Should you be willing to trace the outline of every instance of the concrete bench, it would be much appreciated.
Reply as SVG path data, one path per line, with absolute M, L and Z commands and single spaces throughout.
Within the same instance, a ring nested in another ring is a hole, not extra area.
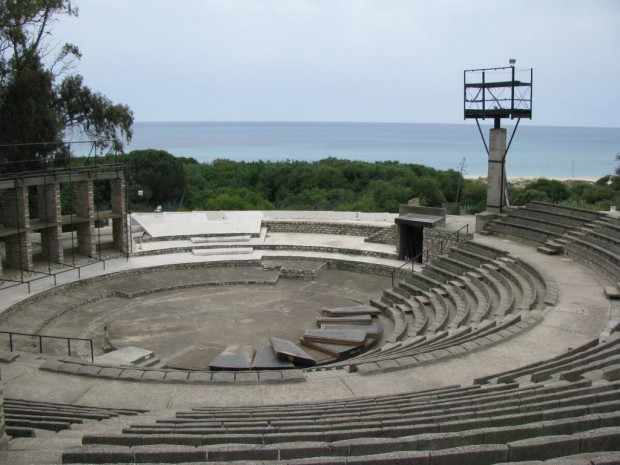
M 519 241 L 535 244 L 543 244 L 549 240 L 558 236 L 551 234 L 545 230 L 524 225 L 511 224 L 498 220 L 493 220 L 486 227 L 490 233 L 513 238 Z
M 570 228 L 577 228 L 582 226 L 590 221 L 567 214 L 556 212 L 556 213 L 548 211 L 537 210 L 526 207 L 524 208 L 518 209 L 511 212 L 510 215 L 518 217 L 543 221 L 550 222 Z
M 507 279 L 494 269 L 490 268 L 486 268 L 481 274 L 485 283 L 492 289 L 497 297 L 497 302 L 494 306 L 492 311 L 493 315 L 501 317 L 509 313 L 514 309 L 515 299 L 514 291 Z
M 475 378 L 473 383 L 480 384 L 485 384 L 494 381 L 499 383 L 508 382 L 512 382 L 516 379 L 523 376 L 530 375 L 535 371 L 544 367 L 551 367 L 555 364 L 557 366 L 561 364 L 565 358 L 587 351 L 598 346 L 599 344 L 599 339 L 594 339 L 586 343 L 565 353 L 547 360 L 545 360 L 529 364 L 525 366 L 481 377 Z
M 499 273 L 506 278 L 519 290 L 520 296 L 519 302 L 513 306 L 513 310 L 530 310 L 534 308 L 536 300 L 537 289 L 531 276 L 527 279 L 524 272 L 522 273 L 509 265 L 509 262 L 499 260 L 494 263 L 498 268 Z
M 324 430 L 327 437 L 337 431 L 341 437 L 357 438 L 361 430 L 363 435 L 378 437 L 391 436 L 391 432 L 377 425 L 396 428 L 410 424 L 421 426 L 425 432 L 442 431 L 448 432 L 465 431 L 480 428 L 512 427 L 533 422 L 556 422 L 562 419 L 583 417 L 579 409 L 568 409 L 562 407 L 573 404 L 595 408 L 604 404 L 606 400 L 615 398 L 619 386 L 607 385 L 592 387 L 586 383 L 560 384 L 548 389 L 523 388 L 513 386 L 506 389 L 462 390 L 438 396 L 436 400 L 421 398 L 411 400 L 411 408 L 407 407 L 406 396 L 398 404 L 368 407 L 353 407 L 338 409 L 334 404 L 303 413 L 296 411 L 276 413 L 283 418 L 292 418 L 292 422 L 280 421 L 275 428 L 257 429 L 234 419 L 227 421 L 225 415 L 210 421 L 222 421 L 222 429 L 233 435 L 248 435 L 250 440 L 260 430 L 266 443 L 273 443 L 272 439 L 299 438 L 316 439 Z M 218 428 L 192 426 L 190 421 L 183 427 L 174 427 L 174 434 L 192 434 L 208 436 Z M 160 434 L 169 427 L 163 422 L 159 428 L 139 425 L 125 429 L 129 434 L 142 436 Z M 274 414 L 263 409 L 262 413 L 247 408 L 246 417 L 256 420 Z M 352 416 L 352 412 L 358 414 L 362 421 L 355 421 L 358 417 Z M 620 415 L 616 414 L 614 422 L 620 421 Z M 197 418 L 195 424 L 199 425 L 203 419 Z M 303 422 L 298 421 L 303 417 L 307 419 Z
M 531 380 L 535 382 L 543 381 L 555 374 L 575 368 L 588 363 L 606 358 L 610 356 L 616 356 L 620 354 L 620 337 L 615 337 L 613 340 L 606 343 L 600 343 L 594 346 L 589 343 L 560 357 L 555 358 L 529 370 L 531 375 Z
M 508 255 L 509 254 L 505 251 L 500 250 L 493 247 L 470 240 L 469 241 L 465 241 L 458 244 L 458 248 L 468 251 L 473 252 L 481 256 L 484 256 L 492 260 Z
M 565 232 L 571 228 L 558 223 L 552 220 L 546 220 L 516 215 L 511 213 L 502 219 L 503 223 L 516 226 L 530 228 L 530 229 L 542 231 L 555 236 L 562 236 Z
M 476 251 L 475 252 L 461 247 L 457 247 L 450 250 L 449 256 L 467 264 L 474 265 L 478 267 L 489 262 L 493 259 L 481 254 Z
M 606 218 L 605 214 L 600 213 L 573 207 L 559 205 L 546 202 L 536 201 L 531 201 L 524 207 L 528 209 L 550 213 L 554 214 L 565 215 L 577 218 L 587 222 L 598 220 Z
M 568 255 L 580 262 L 592 267 L 603 274 L 608 276 L 614 280 L 620 280 L 620 257 L 605 250 L 605 249 L 585 241 L 573 238 L 567 245 L 566 248 Z

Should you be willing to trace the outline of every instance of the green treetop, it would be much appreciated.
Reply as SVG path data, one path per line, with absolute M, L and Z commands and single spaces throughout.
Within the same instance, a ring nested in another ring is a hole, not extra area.
M 133 113 L 126 105 L 115 104 L 100 93 L 94 92 L 84 85 L 82 76 L 70 72 L 74 64 L 81 56 L 78 47 L 69 43 L 57 48 L 51 37 L 51 29 L 54 21 L 61 15 L 77 16 L 78 12 L 68 0 L 0 0 L 0 146 L 0 173 L 37 169 L 49 165 L 51 161 L 60 162 L 68 155 L 68 149 L 62 142 L 66 131 L 78 132 L 97 142 L 98 147 L 110 147 L 122 150 L 124 141 L 129 141 L 132 135 Z

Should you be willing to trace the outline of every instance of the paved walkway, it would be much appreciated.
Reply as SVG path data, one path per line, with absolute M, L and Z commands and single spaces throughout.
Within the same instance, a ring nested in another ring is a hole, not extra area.
M 15 362 L 2 364 L 5 395 L 9 397 L 93 405 L 140 408 L 153 410 L 184 409 L 199 405 L 255 405 L 306 402 L 400 393 L 452 384 L 470 384 L 473 378 L 519 366 L 554 356 L 598 336 L 610 318 L 618 318 L 611 302 L 604 297 L 603 287 L 609 284 L 597 274 L 564 256 L 548 256 L 537 253 L 533 247 L 493 237 L 476 237 L 482 242 L 506 250 L 531 264 L 556 281 L 559 295 L 558 305 L 547 310 L 542 323 L 512 339 L 490 348 L 428 365 L 379 375 L 364 376 L 339 370 L 306 373 L 306 383 L 265 385 L 194 385 L 133 382 L 80 377 L 42 371 L 38 368 L 44 361 L 35 355 L 21 357 Z M 221 260 L 231 257 L 196 257 L 187 253 L 146 256 L 108 262 L 104 272 L 100 264 L 83 269 L 83 277 L 132 268 L 190 261 Z M 317 243 L 336 242 L 351 248 L 365 244 L 362 238 L 323 236 L 272 234 L 270 239 L 281 244 Z M 2 295 L 2 308 L 26 296 L 22 286 Z M 362 259 L 376 263 L 397 265 L 401 263 L 395 260 L 343 255 L 348 260 Z M 256 259 L 274 252 L 256 251 L 246 259 Z M 379 244 L 364 245 L 384 252 L 392 247 Z M 39 281 L 35 287 L 50 287 Z M 68 280 L 70 272 L 62 276 Z

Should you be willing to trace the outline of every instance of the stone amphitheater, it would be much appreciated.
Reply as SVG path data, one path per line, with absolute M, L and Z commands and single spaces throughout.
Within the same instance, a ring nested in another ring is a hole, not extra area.
M 395 215 L 281 213 L 279 217 L 253 212 L 210 212 L 205 216 L 218 231 L 212 238 L 192 218 L 166 213 L 136 215 L 135 242 L 129 257 L 113 259 L 47 280 L 0 288 L 0 330 L 14 334 L 1 339 L 4 441 L 0 448 L 1 464 L 131 463 L 396 464 L 620 464 L 620 288 L 620 217 L 535 202 L 497 216 L 473 235 L 473 217 L 448 217 L 421 264 L 397 259 Z M 258 354 L 271 336 L 297 341 L 317 322 L 323 310 L 358 307 L 375 310 L 380 331 L 357 350 L 337 359 L 304 347 L 316 364 L 213 369 L 212 361 L 223 348 L 251 345 Z

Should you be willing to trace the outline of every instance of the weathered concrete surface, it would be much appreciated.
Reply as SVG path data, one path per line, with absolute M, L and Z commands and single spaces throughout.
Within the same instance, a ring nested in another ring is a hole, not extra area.
M 36 356 L 3 365 L 5 381 L 5 396 L 73 403 L 158 409 L 165 408 L 186 408 L 198 405 L 252 405 L 315 401 L 397 393 L 455 384 L 470 383 L 474 377 L 490 374 L 554 356 L 596 337 L 605 326 L 612 313 L 612 303 L 605 298 L 602 288 L 610 283 L 583 266 L 564 257 L 548 256 L 536 253 L 534 248 L 495 237 L 476 237 L 482 242 L 506 250 L 533 265 L 556 281 L 559 295 L 558 306 L 547 311 L 543 322 L 516 337 L 487 349 L 428 365 L 374 376 L 361 376 L 340 370 L 306 373 L 306 383 L 297 384 L 253 385 L 199 385 L 143 383 L 79 377 L 40 371 L 36 368 L 43 362 Z M 159 263 L 175 257 L 157 256 Z M 321 293 L 321 286 L 313 288 L 317 295 Z

